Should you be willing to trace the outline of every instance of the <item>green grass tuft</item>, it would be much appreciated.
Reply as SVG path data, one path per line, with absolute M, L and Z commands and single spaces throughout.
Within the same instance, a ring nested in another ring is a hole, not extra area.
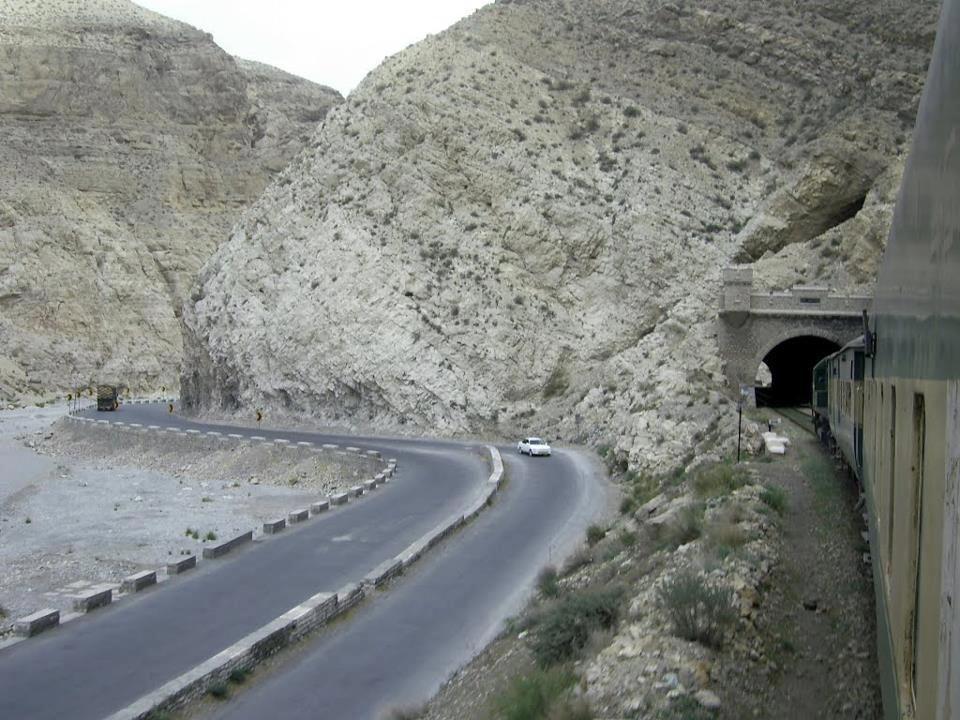
M 774 486 L 766 485 L 760 493 L 760 500 L 776 512 L 777 514 L 782 515 L 786 512 L 787 506 L 787 496 L 785 491 L 781 488 Z
M 569 705 L 570 690 L 577 681 L 577 677 L 565 668 L 553 668 L 545 670 L 538 670 L 514 679 L 509 686 L 494 702 L 498 717 L 502 720 L 539 720 L 547 718 L 563 718 L 567 720 L 590 720 L 592 714 L 571 715 L 570 713 L 557 715 L 556 711 L 563 711 L 563 705 Z
M 541 668 L 567 661 L 577 655 L 586 644 L 592 631 L 609 630 L 616 624 L 624 594 L 620 587 L 578 591 L 562 597 L 540 614 L 532 647 L 535 657 Z
M 678 574 L 662 585 L 658 591 L 660 603 L 667 612 L 673 624 L 675 634 L 685 639 L 699 642 L 710 647 L 718 648 L 722 646 L 727 632 L 735 625 L 738 616 L 730 591 L 708 585 L 703 578 L 689 570 Z

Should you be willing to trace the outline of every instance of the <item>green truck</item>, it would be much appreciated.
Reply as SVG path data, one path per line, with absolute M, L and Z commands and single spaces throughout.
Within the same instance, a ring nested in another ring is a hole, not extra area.
M 97 411 L 116 411 L 119 407 L 119 402 L 120 388 L 115 385 L 101 384 L 97 386 Z

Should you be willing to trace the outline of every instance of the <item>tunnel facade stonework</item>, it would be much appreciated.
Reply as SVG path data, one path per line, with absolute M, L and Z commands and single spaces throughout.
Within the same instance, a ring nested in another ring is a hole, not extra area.
M 782 293 L 754 293 L 752 268 L 737 268 L 724 269 L 718 324 L 718 341 L 726 375 L 732 389 L 739 390 L 743 386 L 753 386 L 760 363 L 778 345 L 792 338 L 817 337 L 842 346 L 862 334 L 862 312 L 870 306 L 871 297 L 860 295 L 831 295 L 826 287 L 799 286 Z

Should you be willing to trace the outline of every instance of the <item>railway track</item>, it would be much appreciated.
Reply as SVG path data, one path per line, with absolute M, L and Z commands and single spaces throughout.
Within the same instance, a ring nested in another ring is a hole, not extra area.
M 805 431 L 815 436 L 812 421 L 812 416 L 807 408 L 795 407 L 779 407 L 774 409 L 782 417 L 791 422 Z

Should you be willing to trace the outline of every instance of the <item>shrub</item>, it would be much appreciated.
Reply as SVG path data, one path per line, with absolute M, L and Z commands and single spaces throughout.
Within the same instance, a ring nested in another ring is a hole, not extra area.
M 637 533 L 629 530 L 622 530 L 619 535 L 618 538 L 620 542 L 624 547 L 629 548 L 636 545 L 638 538 Z
M 667 612 L 673 625 L 675 634 L 688 640 L 700 642 L 705 645 L 717 648 L 722 647 L 725 633 L 736 623 L 737 615 L 730 591 L 709 585 L 698 575 L 690 571 L 685 571 L 663 584 L 657 591 L 661 604 Z
M 679 513 L 678 521 L 674 524 L 667 527 L 660 541 L 660 546 L 671 550 L 697 539 L 702 535 L 703 525 L 703 506 L 695 504 L 683 508 Z
M 561 575 L 566 576 L 571 574 L 583 567 L 594 562 L 594 555 L 592 549 L 585 547 L 581 547 L 568 558 L 564 564 Z
M 205 536 L 205 540 L 210 541 L 214 541 L 218 538 L 217 537 L 216 533 L 212 531 L 208 531 Z
M 573 698 L 571 699 L 562 699 L 551 704 L 547 716 L 548 720 L 593 720 L 594 715 L 588 702 L 582 698 Z
M 629 496 L 624 498 L 623 498 L 620 504 L 620 513 L 626 515 L 633 513 L 638 506 L 637 501 L 633 496 Z
M 546 717 L 550 708 L 564 697 L 569 689 L 576 681 L 576 676 L 565 669 L 555 668 L 546 670 L 538 670 L 531 673 L 514 679 L 509 686 L 495 701 L 498 716 L 504 720 L 537 720 Z
M 736 523 L 726 518 L 718 518 L 710 523 L 706 530 L 707 539 L 710 545 L 717 549 L 721 558 L 726 557 L 729 553 L 745 544 L 747 537 L 743 529 Z
M 245 669 L 241 668 L 235 668 L 229 675 L 229 681 L 236 684 L 240 684 L 244 683 L 247 679 L 249 675 L 249 671 Z
M 780 515 L 784 514 L 787 508 L 787 499 L 785 491 L 781 488 L 774 486 L 766 485 L 760 493 L 760 500 Z
M 586 530 L 586 537 L 588 545 L 591 546 L 595 545 L 606 536 L 606 530 L 600 526 L 592 523 Z
M 640 113 L 639 109 L 635 106 L 631 105 L 624 108 L 624 115 L 631 118 L 638 116 Z
M 542 569 L 538 575 L 536 583 L 539 592 L 545 597 L 557 597 L 560 593 L 560 588 L 558 582 L 558 574 L 556 568 L 551 565 Z
M 744 485 L 747 479 L 747 473 L 743 468 L 727 464 L 719 463 L 703 469 L 696 475 L 692 482 L 693 488 L 697 495 L 704 498 L 726 495 Z
M 220 682 L 212 685 L 208 691 L 211 696 L 220 700 L 226 699 L 229 693 L 228 684 Z
M 539 665 L 545 667 L 571 659 L 584 647 L 593 631 L 612 628 L 617 619 L 623 594 L 619 587 L 600 590 L 588 590 L 576 592 L 561 598 L 541 615 L 533 644 L 533 651 Z

